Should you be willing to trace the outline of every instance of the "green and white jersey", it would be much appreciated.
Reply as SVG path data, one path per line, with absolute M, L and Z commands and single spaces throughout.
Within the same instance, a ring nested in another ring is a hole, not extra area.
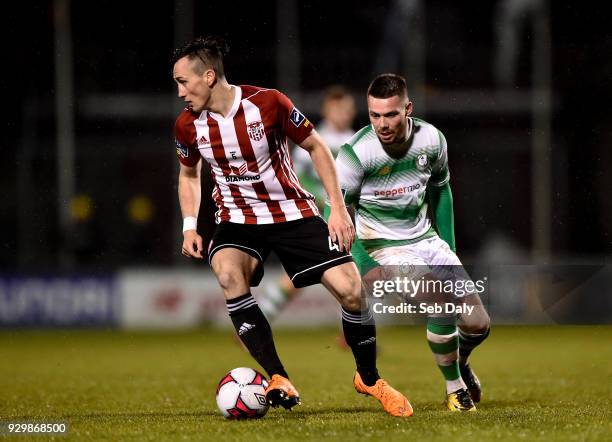
M 392 158 L 383 148 L 371 124 L 356 133 L 340 150 L 336 162 L 340 184 L 346 203 L 355 205 L 356 211 L 356 226 L 357 234 L 367 249 L 383 247 L 391 244 L 389 240 L 410 242 L 434 235 L 431 222 L 427 215 L 426 186 L 444 186 L 449 180 L 446 139 L 435 126 L 416 118 L 409 118 L 409 148 L 402 158 Z

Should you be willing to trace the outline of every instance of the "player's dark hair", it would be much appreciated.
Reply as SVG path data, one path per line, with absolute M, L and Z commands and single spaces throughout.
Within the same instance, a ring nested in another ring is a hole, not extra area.
M 371 82 L 368 88 L 367 95 L 377 98 L 389 98 L 397 95 L 401 98 L 408 97 L 406 79 L 399 75 L 389 73 L 385 73 L 378 76 Z
M 223 57 L 229 52 L 229 47 L 223 38 L 216 36 L 207 36 L 205 37 L 200 37 L 188 42 L 183 46 L 175 50 L 172 57 L 172 65 L 181 58 L 186 57 L 191 61 L 195 61 L 194 70 L 198 75 L 202 75 L 206 69 L 213 69 L 218 77 L 224 77 Z

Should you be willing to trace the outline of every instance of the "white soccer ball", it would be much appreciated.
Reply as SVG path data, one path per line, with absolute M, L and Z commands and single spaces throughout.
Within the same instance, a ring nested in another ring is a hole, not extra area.
M 218 408 L 224 417 L 228 419 L 236 419 L 259 418 L 265 415 L 268 410 L 269 406 L 266 400 L 265 393 L 268 383 L 264 376 L 260 373 L 250 368 L 240 367 L 232 370 L 225 375 L 218 384 L 216 394 L 216 400 Z

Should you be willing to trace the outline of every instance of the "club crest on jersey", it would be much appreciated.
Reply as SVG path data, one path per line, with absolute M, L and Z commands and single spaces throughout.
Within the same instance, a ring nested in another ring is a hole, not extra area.
M 307 121 L 305 116 L 296 108 L 294 107 L 290 114 L 290 119 L 294 126 L 299 127 L 303 124 L 305 120 Z
M 426 154 L 420 154 L 417 158 L 416 165 L 417 169 L 418 169 L 422 171 L 426 169 L 428 165 L 428 158 Z
M 250 139 L 254 141 L 259 141 L 263 138 L 265 133 L 264 130 L 264 126 L 262 122 L 260 121 L 256 121 L 258 122 L 253 122 L 248 124 L 247 127 L 247 131 Z
M 187 158 L 189 153 L 188 148 L 175 138 L 175 142 L 177 155 L 181 158 Z

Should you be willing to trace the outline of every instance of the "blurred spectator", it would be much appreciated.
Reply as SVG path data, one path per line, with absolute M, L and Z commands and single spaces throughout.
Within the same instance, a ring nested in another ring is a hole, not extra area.
M 352 126 L 356 115 L 355 100 L 348 90 L 342 86 L 334 85 L 325 90 L 320 113 L 323 118 L 319 123 L 316 128 L 330 149 L 335 159 L 340 148 L 354 133 Z M 321 210 L 325 203 L 325 192 L 318 178 L 309 155 L 304 149 L 295 148 L 292 153 L 292 158 L 301 183 L 308 191 L 314 195 L 318 206 Z

